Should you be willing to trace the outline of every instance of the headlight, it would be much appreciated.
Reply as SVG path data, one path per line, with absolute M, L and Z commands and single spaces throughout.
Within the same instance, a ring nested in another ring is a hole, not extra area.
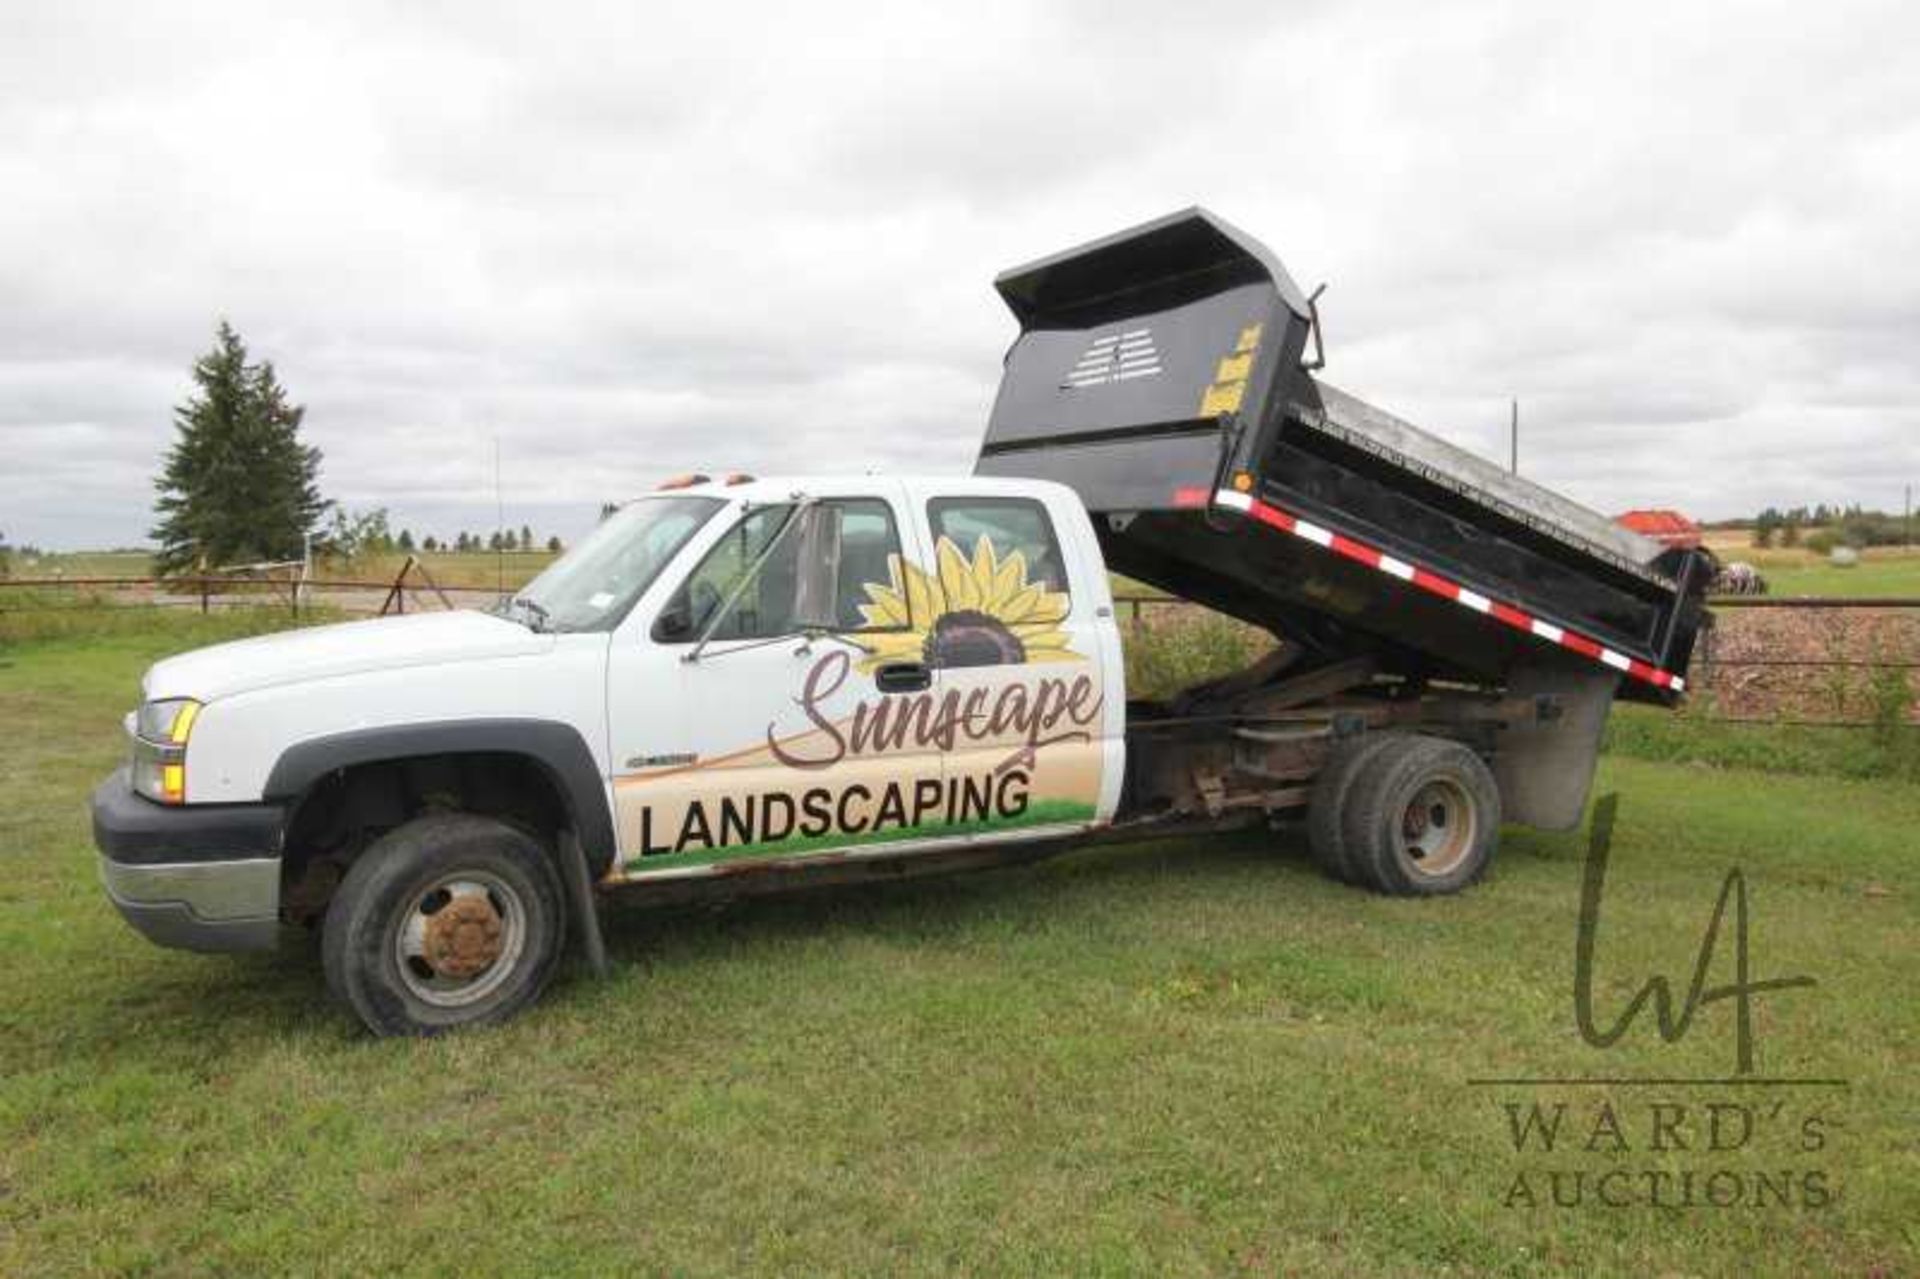
M 169 699 L 144 703 L 134 716 L 134 733 L 131 745 L 132 780 L 135 791 L 161 803 L 178 804 L 185 802 L 185 746 L 202 705 L 190 699 Z
M 200 709 L 200 704 L 190 699 L 170 699 L 146 702 L 139 708 L 136 718 L 136 732 L 138 736 L 156 744 L 184 745 L 191 730 L 192 723 Z

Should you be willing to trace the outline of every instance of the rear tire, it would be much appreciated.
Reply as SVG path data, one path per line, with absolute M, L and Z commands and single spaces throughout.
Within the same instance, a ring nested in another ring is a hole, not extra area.
M 1424 736 L 1400 736 L 1366 758 L 1349 795 L 1341 827 L 1345 862 L 1356 883 L 1381 893 L 1402 896 L 1440 895 L 1459 891 L 1484 875 L 1497 846 L 1501 812 L 1497 782 L 1478 754 L 1456 741 Z
M 1307 826 L 1309 845 L 1316 863 L 1330 878 L 1347 883 L 1355 883 L 1355 874 L 1348 864 L 1343 825 L 1343 819 L 1354 785 L 1368 761 L 1398 738 L 1394 734 L 1375 733 L 1334 747 L 1326 764 L 1314 780 L 1308 801 Z
M 415 819 L 381 837 L 357 858 L 328 906 L 322 937 L 323 968 L 332 993 L 377 1035 L 423 1035 L 504 1021 L 538 998 L 556 968 L 563 949 L 565 926 L 563 886 L 551 855 L 529 835 L 500 821 L 466 814 L 437 814 Z

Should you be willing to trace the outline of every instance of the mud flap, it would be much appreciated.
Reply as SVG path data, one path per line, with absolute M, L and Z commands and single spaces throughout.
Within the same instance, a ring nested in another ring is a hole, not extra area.
M 1505 725 L 1497 735 L 1494 773 L 1499 786 L 1504 819 L 1515 823 L 1556 830 L 1574 829 L 1581 820 L 1592 783 L 1601 739 L 1620 676 L 1610 669 L 1534 661 L 1514 668 L 1507 681 L 1509 699 L 1548 700 L 1558 711 L 1549 717 L 1534 716 Z
M 575 831 L 562 831 L 559 853 L 562 871 L 584 955 L 590 971 L 596 977 L 607 977 L 610 969 L 586 856 Z

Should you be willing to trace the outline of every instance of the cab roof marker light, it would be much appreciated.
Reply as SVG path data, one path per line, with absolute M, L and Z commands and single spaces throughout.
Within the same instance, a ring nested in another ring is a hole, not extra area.
M 683 489 L 692 487 L 710 482 L 710 477 L 702 473 L 685 473 L 671 478 L 657 485 L 655 491 L 669 491 Z

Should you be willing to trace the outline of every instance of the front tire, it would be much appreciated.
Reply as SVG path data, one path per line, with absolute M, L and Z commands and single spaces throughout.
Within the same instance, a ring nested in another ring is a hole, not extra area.
M 500 821 L 467 814 L 435 814 L 410 821 L 373 842 L 356 860 L 328 906 L 322 941 L 323 968 L 331 991 L 377 1034 L 418 1036 L 504 1021 L 538 998 L 556 968 L 563 949 L 565 926 L 562 885 L 551 855 L 529 835 Z

